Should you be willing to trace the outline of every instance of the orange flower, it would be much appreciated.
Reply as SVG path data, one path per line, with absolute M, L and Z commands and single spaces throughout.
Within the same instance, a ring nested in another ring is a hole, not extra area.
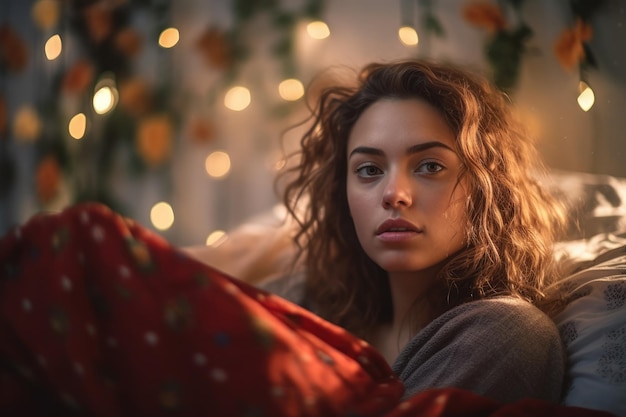
M 113 29 L 113 17 L 111 5 L 109 5 L 104 1 L 98 1 L 86 7 L 83 11 L 83 15 L 90 38 L 96 43 L 100 43 L 109 37 Z
M 231 62 L 231 52 L 229 44 L 224 33 L 214 28 L 210 28 L 202 34 L 196 44 L 207 64 L 222 69 L 227 68 Z
M 123 53 L 126 57 L 133 57 L 137 55 L 140 51 L 142 47 L 142 38 L 135 29 L 131 28 L 125 28 L 118 32 L 115 37 L 114 43 L 116 48 Z
M 28 63 L 28 55 L 26 45 L 16 32 L 6 24 L 0 27 L 0 65 L 5 66 L 9 71 L 18 72 L 24 69 Z
M 210 121 L 203 118 L 198 117 L 194 117 L 189 124 L 189 134 L 194 142 L 199 143 L 208 143 L 212 141 L 215 137 L 215 126 Z
M 136 140 L 137 150 L 146 163 L 150 166 L 155 167 L 163 163 L 171 154 L 173 144 L 172 143 L 173 130 L 171 122 L 167 115 L 156 115 L 146 118 L 139 124 Z
M 36 141 L 40 136 L 42 129 L 42 122 L 36 109 L 30 105 L 24 105 L 17 110 L 13 119 L 13 132 L 16 138 L 22 141 L 29 142 Z
M 145 115 L 152 108 L 152 99 L 148 84 L 144 79 L 138 78 L 133 78 L 120 83 L 120 104 L 131 116 L 138 117 Z
M 491 3 L 479 2 L 474 2 L 466 5 L 463 10 L 464 18 L 469 22 L 477 26 L 485 29 L 490 33 L 495 33 L 506 28 L 506 21 L 500 7 Z
M 51 155 L 48 155 L 40 162 L 36 172 L 36 190 L 39 201 L 45 204 L 50 203 L 58 193 L 60 185 L 61 175 L 61 169 L 55 157 Z
M 564 30 L 555 43 L 554 47 L 554 51 L 560 63 L 565 69 L 570 70 L 581 62 L 585 57 L 584 43 L 592 38 L 593 34 L 591 26 L 578 18 L 573 28 Z
M 93 80 L 94 73 L 94 69 L 91 63 L 84 59 L 80 59 L 73 64 L 64 77 L 62 85 L 62 89 L 67 92 L 79 94 L 83 92 L 90 84 Z
M 60 16 L 60 5 L 58 0 L 37 0 L 32 7 L 31 11 L 31 15 L 36 25 L 43 31 L 48 31 L 57 26 Z

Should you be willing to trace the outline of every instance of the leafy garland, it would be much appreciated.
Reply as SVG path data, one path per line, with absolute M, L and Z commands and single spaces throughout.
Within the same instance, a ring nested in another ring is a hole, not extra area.
M 523 19 L 521 11 L 524 0 L 504 0 L 498 5 L 481 1 L 473 2 L 466 5 L 463 10 L 463 16 L 470 23 L 485 30 L 489 34 L 485 46 L 485 56 L 492 70 L 493 81 L 502 91 L 511 92 L 517 85 L 522 57 L 527 51 L 526 44 L 533 35 L 533 31 Z M 516 23 L 512 26 L 505 16 L 505 8 L 513 15 Z
M 401 0 L 402 25 L 415 28 L 419 27 L 422 32 L 427 34 L 431 34 L 437 37 L 445 37 L 446 33 L 444 28 L 439 19 L 434 12 L 434 0 Z M 417 14 L 418 5 L 421 13 L 418 19 Z
M 485 44 L 485 56 L 492 70 L 493 82 L 504 91 L 510 92 L 516 87 L 519 75 L 519 69 L 523 55 L 528 51 L 526 44 L 533 34 L 532 30 L 523 19 L 521 11 L 524 0 L 502 0 L 496 4 L 486 2 L 478 0 L 466 5 L 463 11 L 464 18 L 470 23 L 485 30 L 489 35 Z M 570 0 L 569 4 L 575 23 L 570 27 L 564 29 L 554 45 L 554 52 L 561 66 L 566 70 L 571 70 L 575 67 L 579 68 L 581 81 L 586 81 L 586 74 L 589 69 L 597 67 L 597 62 L 589 46 L 589 42 L 593 36 L 593 32 L 590 21 L 594 14 L 606 4 L 606 0 Z M 505 9 L 514 16 L 516 24 L 511 26 L 505 17 Z
M 102 201 L 124 212 L 110 192 L 108 182 L 117 150 L 122 147 L 130 150 L 128 174 L 137 175 L 148 173 L 166 174 L 175 148 L 174 132 L 180 128 L 183 110 L 175 105 L 171 79 L 165 72 L 158 85 L 149 85 L 133 69 L 134 61 L 144 45 L 142 37 L 131 24 L 134 13 L 146 13 L 153 22 L 151 38 L 155 38 L 169 23 L 171 0 L 135 0 L 131 2 L 119 0 L 76 0 L 65 2 L 58 0 L 37 0 L 33 8 L 33 19 L 43 33 L 60 27 L 80 41 L 80 56 L 54 76 L 49 94 L 41 98 L 30 108 L 20 109 L 10 121 L 3 86 L 11 77 L 32 65 L 26 44 L 9 22 L 0 22 L 0 199 L 8 196 L 17 176 L 15 161 L 11 156 L 11 138 L 34 144 L 37 153 L 36 192 L 42 206 L 52 205 L 59 194 L 63 177 L 80 179 L 72 185 L 74 202 L 86 199 Z M 220 72 L 221 80 L 213 90 L 215 96 L 235 80 L 252 55 L 253 45 L 250 28 L 260 16 L 268 16 L 277 39 L 271 50 L 273 57 L 281 63 L 285 77 L 298 74 L 293 39 L 295 25 L 302 19 L 320 19 L 324 9 L 323 0 L 307 0 L 298 11 L 282 8 L 279 0 L 232 0 L 234 22 L 228 30 L 211 24 L 196 42 L 197 49 L 209 67 Z M 469 2 L 462 10 L 464 19 L 487 33 L 484 49 L 485 57 L 491 68 L 494 83 L 504 91 L 511 92 L 517 85 L 520 65 L 533 32 L 521 15 L 524 0 L 500 0 L 497 4 L 481 1 Z M 83 150 L 78 153 L 68 147 L 65 118 L 58 101 L 68 97 L 81 105 L 92 121 L 99 117 L 86 110 L 94 88 L 103 74 L 111 74 L 119 86 L 120 103 L 109 115 L 100 118 L 99 132 L 94 128 L 87 134 L 99 136 L 93 141 L 84 140 Z M 605 4 L 605 0 L 569 0 L 574 25 L 565 29 L 554 45 L 554 53 L 565 70 L 578 67 L 582 81 L 590 68 L 597 68 L 597 62 L 589 46 L 592 37 L 591 18 Z M 415 18 L 414 2 L 421 4 L 423 12 L 419 25 L 425 32 L 442 38 L 446 32 L 433 11 L 434 0 L 402 0 L 403 24 Z M 201 120 L 191 127 L 192 140 L 210 141 L 215 131 L 210 120 Z M 160 50 L 160 60 L 168 60 L 167 50 Z M 76 170 L 88 171 L 90 175 L 76 176 Z M 290 111 L 284 103 L 278 114 Z M 513 18 L 511 23 L 505 16 Z
M 45 72 L 37 62 L 42 60 L 36 56 L 31 64 L 29 50 L 7 21 L 3 27 L 14 35 L 10 42 L 0 40 L 0 50 L 8 51 L 2 63 L 2 78 L 5 82 L 10 76 L 21 72 L 29 65 L 34 65 L 35 76 L 43 79 L 39 95 L 32 103 L 17 110 L 11 125 L 7 123 L 2 134 L 2 141 L 6 152 L 2 152 L 2 158 L 9 160 L 9 138 L 31 144 L 36 158 L 35 193 L 41 207 L 45 208 L 87 200 L 100 201 L 122 212 L 126 211 L 111 193 L 109 179 L 113 171 L 116 152 L 122 145 L 131 151 L 129 172 L 137 174 L 158 168 L 165 172 L 168 164 L 177 115 L 170 100 L 171 81 L 167 76 L 160 78 L 158 85 L 143 84 L 139 92 L 133 82 L 140 77 L 134 72 L 133 63 L 144 46 L 142 35 L 132 26 L 132 16 L 136 13 L 146 13 L 153 24 L 149 37 L 156 39 L 160 30 L 166 27 L 169 14 L 169 1 L 79 1 L 37 0 L 33 5 L 31 16 L 42 36 L 54 31 L 62 34 L 65 46 L 76 40 L 76 48 L 68 52 L 66 46 L 53 74 L 43 77 Z M 106 77 L 119 92 L 119 104 L 108 115 L 97 115 L 91 107 L 91 100 L 96 87 Z M 76 142 L 68 136 L 67 128 L 70 116 L 77 113 L 85 114 L 87 124 L 83 138 Z M 7 196 L 13 183 L 5 183 L 0 189 L 0 196 Z M 12 179 L 17 176 L 13 162 L 5 169 Z M 12 61 L 12 56 L 26 57 L 19 65 Z M 155 125 L 158 131 L 154 140 L 143 132 L 155 133 Z M 159 117 L 167 121 L 165 125 L 157 121 Z M 150 140 L 149 146 L 141 145 L 142 141 Z
M 581 80 L 585 80 L 587 71 L 593 68 L 597 68 L 597 62 L 588 42 L 593 38 L 593 30 L 591 24 L 591 20 L 595 13 L 606 4 L 606 0 L 570 0 L 569 3 L 574 21 L 572 26 L 564 29 L 554 45 L 554 52 L 563 68 L 568 71 L 578 67 L 581 75 Z
M 32 10 L 33 21 L 43 34 L 56 30 L 78 41 L 79 48 L 71 56 L 78 56 L 69 64 L 66 57 L 49 84 L 42 88 L 46 93 L 30 106 L 18 110 L 10 122 L 4 95 L 4 88 L 0 88 L 0 199 L 9 196 L 17 175 L 10 139 L 32 144 L 36 154 L 35 191 L 38 201 L 43 208 L 86 200 L 103 202 L 121 213 L 130 211 L 112 193 L 111 176 L 159 175 L 167 189 L 171 159 L 176 147 L 176 132 L 182 128 L 184 110 L 178 101 L 168 63 L 171 59 L 169 50 L 157 47 L 156 40 L 163 29 L 169 27 L 171 0 L 76 0 L 65 2 L 58 0 L 36 0 Z M 228 31 L 211 26 L 196 42 L 197 49 L 211 68 L 218 71 L 220 80 L 213 87 L 215 97 L 238 77 L 242 66 L 251 58 L 253 34 L 248 29 L 261 14 L 269 17 L 278 40 L 272 49 L 274 58 L 280 61 L 285 74 L 293 77 L 297 72 L 293 39 L 295 26 L 301 18 L 319 19 L 323 11 L 323 0 L 308 0 L 300 11 L 290 11 L 283 8 L 278 0 L 234 0 L 231 4 L 235 22 Z M 22 72 L 31 64 L 27 45 L 9 23 L 0 23 L 0 81 L 7 82 L 11 76 Z M 91 107 L 91 98 L 96 87 L 103 77 L 113 80 L 119 92 L 119 104 L 107 115 L 96 115 Z M 162 69 L 156 82 L 147 80 L 135 68 L 135 61 L 147 43 L 157 50 L 158 67 Z M 75 141 L 67 136 L 68 116 L 66 106 L 69 101 L 72 112 L 82 111 L 86 116 L 88 124 L 84 139 Z M 198 120 L 188 129 L 192 140 L 210 141 L 215 131 L 210 120 Z M 148 43 L 133 24 L 133 17 L 139 14 L 149 19 Z M 128 154 L 125 171 L 119 173 L 119 150 Z M 63 201 L 63 189 L 68 188 L 70 201 Z M 283 103 L 282 112 L 288 111 Z
M 233 83 L 240 75 L 241 69 L 253 58 L 254 44 L 254 38 L 251 29 L 256 21 L 263 16 L 267 16 L 276 39 L 270 49 L 273 58 L 281 64 L 284 78 L 296 77 L 299 72 L 296 61 L 296 53 L 294 41 L 295 26 L 301 21 L 306 20 L 312 21 L 321 19 L 325 8 L 325 0 L 306 0 L 299 10 L 293 10 L 282 6 L 280 0 L 232 0 L 232 10 L 234 21 L 231 27 L 226 29 L 214 24 L 209 26 L 200 37 L 196 44 L 201 55 L 208 66 L 223 72 L 222 78 L 219 85 L 213 91 L 213 96 L 208 99 L 211 103 L 215 102 L 216 95 Z M 270 115 L 275 116 L 281 116 L 286 114 L 291 110 L 291 106 L 288 102 L 273 108 Z

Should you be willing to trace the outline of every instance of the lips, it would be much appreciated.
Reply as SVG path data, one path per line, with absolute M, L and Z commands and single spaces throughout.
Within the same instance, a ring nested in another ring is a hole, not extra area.
M 418 227 L 407 221 L 402 219 L 388 219 L 379 226 L 376 231 L 376 236 L 388 236 L 402 234 L 413 234 L 423 232 Z

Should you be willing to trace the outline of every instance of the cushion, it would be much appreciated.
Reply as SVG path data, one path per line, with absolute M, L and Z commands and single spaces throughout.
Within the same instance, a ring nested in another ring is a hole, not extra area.
M 600 253 L 595 260 L 581 259 L 575 272 L 563 279 L 558 285 L 558 289 L 565 296 L 567 303 L 564 309 L 554 317 L 561 334 L 569 357 L 567 386 L 563 401 L 564 405 L 581 406 L 611 412 L 619 416 L 626 416 L 626 242 L 623 237 L 604 233 L 586 241 L 588 250 L 581 252 L 587 254 Z M 578 249 L 585 244 L 579 242 Z M 576 257 L 569 257 L 570 261 Z
M 589 238 L 602 233 L 609 233 L 626 228 L 626 178 L 604 175 L 570 171 L 551 170 L 546 178 L 541 179 L 550 192 L 563 202 L 567 210 L 569 219 L 568 228 L 565 240 L 572 240 Z

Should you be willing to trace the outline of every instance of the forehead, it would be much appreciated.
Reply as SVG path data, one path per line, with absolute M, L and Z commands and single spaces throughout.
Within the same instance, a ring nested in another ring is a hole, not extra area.
M 455 135 L 453 130 L 439 110 L 425 100 L 417 98 L 408 98 L 406 99 L 381 99 L 370 105 L 359 117 L 351 130 L 348 142 L 348 153 L 355 147 L 364 145 L 378 147 L 382 149 L 398 146 L 402 147 L 411 146 L 422 142 L 439 141 L 451 148 L 455 148 Z

